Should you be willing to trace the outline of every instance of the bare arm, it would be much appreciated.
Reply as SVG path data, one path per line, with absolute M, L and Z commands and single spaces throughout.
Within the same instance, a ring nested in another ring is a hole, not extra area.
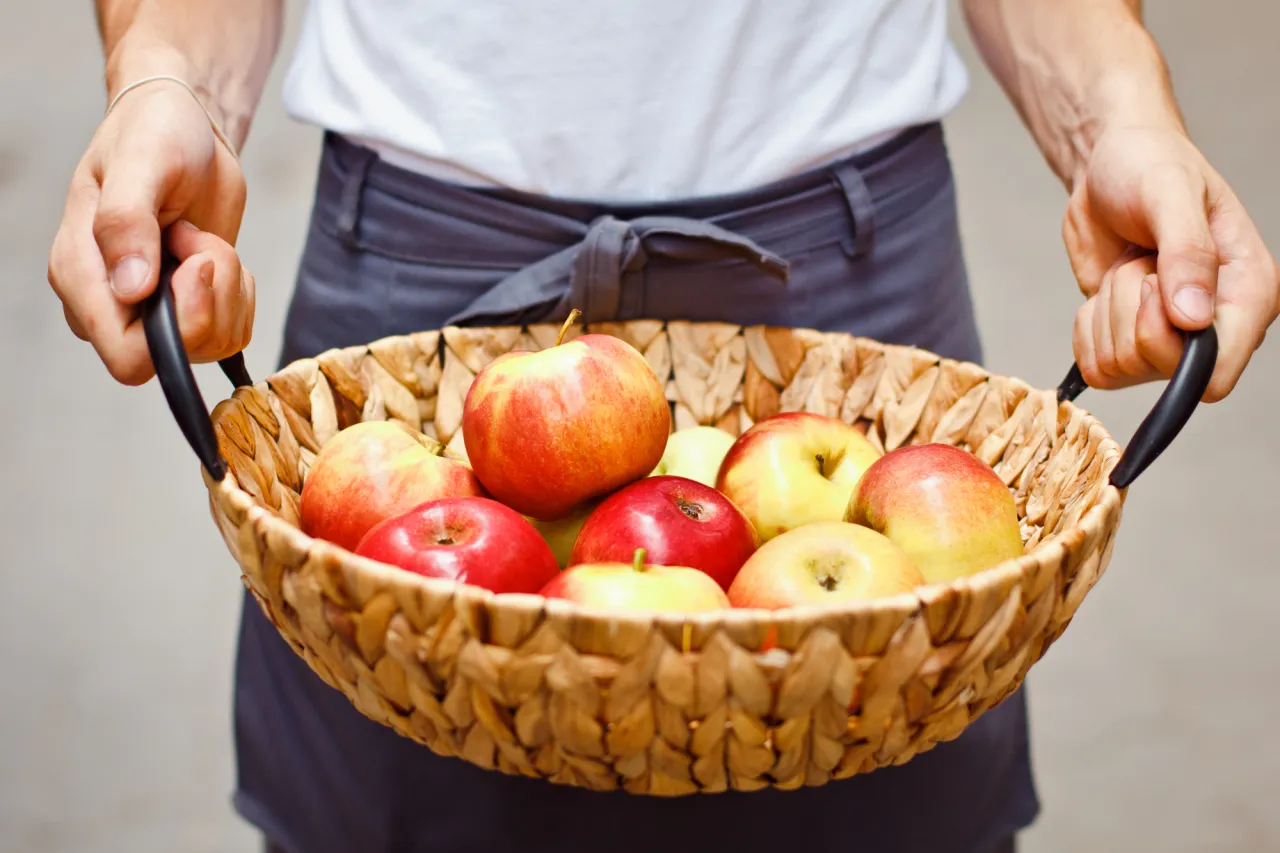
M 101 122 L 71 177 L 62 219 L 49 254 L 49 283 L 62 302 L 70 331 L 93 346 L 113 377 L 126 384 L 143 384 L 154 374 L 137 308 L 158 283 L 162 245 L 181 262 L 172 279 L 179 327 L 189 355 L 196 362 L 216 361 L 242 349 L 251 338 L 256 284 L 234 251 L 247 193 L 238 158 L 262 94 L 282 34 L 282 0 L 95 0 L 96 17 L 104 49 L 107 96 L 111 101 L 130 84 L 160 75 L 178 78 L 196 92 L 199 104 L 183 86 L 170 80 L 157 80 L 128 91 Z M 224 131 L 233 153 L 215 136 L 209 117 Z
M 1109 126 L 1119 124 L 1170 127 L 1185 132 L 1163 58 L 1141 20 L 1142 0 L 964 0 L 965 18 L 982 58 L 1015 106 L 1054 172 L 1070 189 L 1084 168 L 1096 140 Z
M 280 43 L 283 18 L 283 0 L 95 0 L 97 19 L 106 59 L 106 82 L 109 98 L 131 82 L 154 74 L 170 74 L 181 78 L 197 90 L 203 102 L 238 149 L 243 145 Z
M 1073 347 L 1084 377 L 1092 386 L 1113 388 L 1170 375 L 1183 349 L 1179 332 L 1215 326 L 1220 342 L 1218 361 L 1205 400 L 1218 400 L 1230 393 L 1280 309 L 1280 271 L 1240 199 L 1189 138 L 1161 52 L 1141 22 L 1142 0 L 964 0 L 965 17 L 985 62 L 1012 101 L 1046 159 L 1069 192 L 1062 232 L 1072 269 L 1086 300 L 1077 313 Z

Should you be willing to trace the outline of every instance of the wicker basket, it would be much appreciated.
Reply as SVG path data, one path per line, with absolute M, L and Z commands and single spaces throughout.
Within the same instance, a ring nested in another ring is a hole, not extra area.
M 297 527 L 301 486 L 316 453 L 338 430 L 362 420 L 398 419 L 460 450 L 461 402 L 476 372 L 501 352 L 551 344 L 559 327 L 448 329 L 390 338 L 301 360 L 251 386 L 240 369 L 241 386 L 211 414 L 218 456 L 210 455 L 208 417 L 199 425 L 181 395 L 193 392 L 168 303 L 147 314 L 149 337 L 171 406 L 203 459 L 212 514 L 256 601 L 301 658 L 366 716 L 439 753 L 498 771 L 594 789 L 658 795 L 813 786 L 905 761 L 958 734 L 1015 690 L 1067 625 L 1108 564 L 1126 492 L 1111 480 L 1121 449 L 1099 422 L 1068 400 L 1084 386 L 1049 391 L 922 351 L 839 334 L 710 323 L 640 321 L 592 327 L 633 343 L 666 382 L 676 427 L 711 423 L 734 433 L 780 410 L 820 411 L 859 425 L 883 449 L 931 440 L 964 447 L 992 465 L 1014 493 L 1027 547 L 1025 555 L 964 580 L 919 588 L 915 593 L 843 607 L 699 614 L 613 614 L 529 595 L 502 595 L 392 569 L 303 534 Z M 1137 471 L 1172 438 L 1202 393 L 1213 352 L 1176 375 L 1152 420 L 1162 433 Z M 761 653 L 766 634 L 775 634 L 776 647 Z

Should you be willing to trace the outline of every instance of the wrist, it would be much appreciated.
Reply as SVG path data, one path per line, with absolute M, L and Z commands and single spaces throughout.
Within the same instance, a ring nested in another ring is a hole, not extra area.
M 1136 129 L 1165 131 L 1187 136 L 1186 125 L 1173 93 L 1168 71 L 1151 37 L 1143 29 L 1128 62 L 1117 64 L 1098 77 L 1087 100 L 1086 119 L 1082 124 L 1081 144 L 1078 148 L 1085 156 L 1074 165 L 1073 178 L 1082 173 L 1087 166 L 1087 160 L 1098 140 L 1107 133 Z
M 210 117 L 225 134 L 236 150 L 240 149 L 246 136 L 252 112 L 252 104 L 244 96 L 244 89 L 227 76 L 221 78 L 204 63 L 194 59 L 190 53 L 158 40 L 146 39 L 132 31 L 119 40 L 107 59 L 105 76 L 108 104 L 125 87 L 141 79 L 157 75 L 172 75 L 187 83 Z

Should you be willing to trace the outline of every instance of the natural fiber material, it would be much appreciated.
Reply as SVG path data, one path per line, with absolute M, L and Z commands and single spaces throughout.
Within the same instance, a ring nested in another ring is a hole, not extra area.
M 462 401 L 476 372 L 501 352 L 553 344 L 558 327 L 452 329 L 391 338 L 302 360 L 215 407 L 215 430 L 231 472 L 221 484 L 207 479 L 213 515 L 256 600 L 300 657 L 365 715 L 436 751 L 484 767 L 588 788 L 660 795 L 814 785 L 899 763 L 960 734 L 969 723 L 1008 696 L 1061 633 L 1108 563 L 1125 496 L 1106 481 L 1120 450 L 1096 419 L 1048 391 L 921 351 L 840 334 L 707 323 L 639 321 L 590 328 L 620 336 L 641 350 L 666 384 L 676 427 L 712 423 L 734 433 L 778 411 L 803 409 L 858 423 L 883 448 L 934 441 L 962 446 L 992 465 L 1015 494 L 1028 549 L 1024 556 L 961 581 L 847 607 L 699 614 L 610 615 L 561 601 L 489 592 L 414 575 L 361 558 L 298 531 L 299 492 L 315 453 L 339 429 L 361 420 L 398 419 L 461 451 Z M 759 652 L 771 631 L 777 646 Z

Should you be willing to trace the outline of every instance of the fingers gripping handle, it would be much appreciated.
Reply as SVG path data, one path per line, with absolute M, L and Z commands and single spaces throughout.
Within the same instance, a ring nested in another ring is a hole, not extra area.
M 1169 445 L 1184 426 L 1204 395 L 1213 373 L 1218 353 L 1218 340 L 1216 331 L 1212 325 L 1201 330 L 1183 333 L 1184 349 L 1177 368 L 1152 410 L 1138 427 L 1111 475 L 1111 483 L 1119 489 L 1127 488 Z M 1088 387 L 1076 363 L 1058 388 L 1058 401 L 1074 400 Z
M 196 383 L 178 326 L 172 283 L 172 276 L 178 265 L 175 259 L 166 253 L 162 259 L 158 283 L 154 293 L 143 302 L 142 316 L 146 340 L 158 379 L 171 411 L 181 430 L 203 466 L 215 481 L 221 481 L 226 473 L 226 465 L 219 452 L 210 416 Z M 218 362 L 222 371 L 236 387 L 252 384 L 241 352 Z

